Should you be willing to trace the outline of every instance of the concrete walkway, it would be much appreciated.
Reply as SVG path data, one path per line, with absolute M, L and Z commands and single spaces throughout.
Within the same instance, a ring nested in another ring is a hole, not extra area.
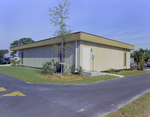
M 116 76 L 120 78 L 123 78 L 124 76 L 125 75 L 120 75 L 107 73 L 100 73 L 103 75 L 109 75 Z

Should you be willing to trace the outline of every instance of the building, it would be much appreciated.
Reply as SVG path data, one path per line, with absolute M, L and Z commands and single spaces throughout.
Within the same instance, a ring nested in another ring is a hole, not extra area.
M 64 53 L 64 63 L 72 65 L 75 68 L 80 65 L 86 70 L 104 71 L 109 69 L 112 68 L 117 69 L 121 69 L 130 68 L 130 50 L 134 50 L 135 46 L 117 41 L 98 36 L 90 34 L 83 32 L 78 32 L 71 34 L 67 42 L 67 43 L 64 44 L 66 48 L 64 50 L 72 54 Z M 44 63 L 53 59 L 57 62 L 57 61 L 60 62 L 60 52 L 55 48 L 54 44 L 56 45 L 60 45 L 61 43 L 61 37 L 55 37 L 49 39 L 38 41 L 33 43 L 15 47 L 10 48 L 10 50 L 15 50 L 19 51 L 19 58 L 21 58 L 21 64 L 25 66 L 41 68 Z M 71 46 L 72 45 L 71 47 L 67 45 L 68 42 Z

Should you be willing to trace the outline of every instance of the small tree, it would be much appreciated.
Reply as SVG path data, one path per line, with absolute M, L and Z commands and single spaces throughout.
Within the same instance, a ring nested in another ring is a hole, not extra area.
M 61 37 L 62 39 L 61 47 L 59 46 L 58 45 L 57 50 L 61 52 L 61 60 L 60 60 L 62 64 L 63 62 L 63 59 L 64 47 L 63 43 L 67 41 L 68 36 L 69 36 L 71 31 L 66 29 L 68 28 L 66 27 L 71 27 L 67 25 L 66 22 L 67 19 L 70 19 L 68 15 L 69 15 L 68 10 L 69 10 L 70 2 L 67 0 L 63 0 L 63 3 L 59 2 L 58 8 L 57 6 L 53 6 L 55 7 L 51 9 L 52 8 L 49 8 L 50 14 L 49 14 L 51 17 L 50 22 L 54 25 L 52 26 L 57 27 L 57 29 L 54 34 L 54 36 Z M 62 77 L 62 71 L 63 73 L 62 69 L 62 65 L 61 63 L 61 79 Z

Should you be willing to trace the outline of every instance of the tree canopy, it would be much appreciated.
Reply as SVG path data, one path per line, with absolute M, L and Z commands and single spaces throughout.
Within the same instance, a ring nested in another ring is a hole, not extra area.
M 21 38 L 21 39 L 13 41 L 14 42 L 10 44 L 10 47 L 14 47 L 27 44 L 35 42 L 35 41 L 30 38 Z
M 150 60 L 150 50 L 146 49 L 145 50 L 141 48 L 140 49 L 135 51 L 131 53 L 131 57 L 134 58 L 135 62 L 136 60 L 137 66 L 138 71 L 139 69 L 142 70 L 144 69 L 144 63 L 148 61 L 149 58 Z
M 3 50 L 0 50 L 0 58 L 3 58 L 5 54 L 9 53 L 9 50 L 7 49 Z
M 21 39 L 13 41 L 10 45 L 10 47 L 14 47 L 27 44 L 35 42 L 35 41 L 30 38 L 21 38 Z M 12 51 L 10 55 L 14 57 L 16 55 L 13 55 L 17 53 L 17 51 L 13 51 L 13 53 Z

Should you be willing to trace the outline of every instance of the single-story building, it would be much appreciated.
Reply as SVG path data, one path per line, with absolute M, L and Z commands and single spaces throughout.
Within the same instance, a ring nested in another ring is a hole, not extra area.
M 80 65 L 86 70 L 104 71 L 109 69 L 112 68 L 117 69 L 121 69 L 130 68 L 130 50 L 134 50 L 135 46 L 117 41 L 98 36 L 91 34 L 90 34 L 83 32 L 78 32 L 71 34 L 68 41 L 66 42 L 73 46 L 67 46 L 67 44 L 63 44 L 65 45 L 65 51 L 66 51 L 72 54 L 64 53 L 64 63 L 72 65 L 75 68 Z M 54 37 L 48 39 L 39 41 L 32 43 L 20 46 L 10 48 L 11 51 L 15 50 L 19 51 L 19 58 L 21 58 L 21 64 L 25 66 L 41 68 L 46 61 L 50 61 L 54 58 L 55 62 L 60 62 L 60 52 L 55 48 L 54 44 L 57 45 L 61 45 L 61 42 L 62 38 L 60 37 Z

